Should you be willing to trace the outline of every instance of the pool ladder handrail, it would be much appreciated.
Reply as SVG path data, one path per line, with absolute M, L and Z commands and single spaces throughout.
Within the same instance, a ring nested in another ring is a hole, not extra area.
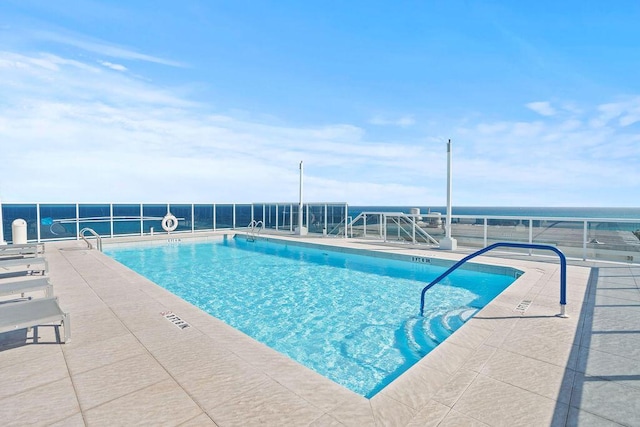
M 79 234 L 80 238 L 82 238 L 87 244 L 89 249 L 93 249 L 93 245 L 89 242 L 85 235 L 84 236 L 85 232 L 89 232 L 91 234 L 95 237 L 96 237 L 96 244 L 97 248 L 101 253 L 102 251 L 102 244 L 101 237 L 96 231 L 91 228 L 86 227 L 81 230 Z
M 424 316 L 425 292 L 469 260 L 498 247 L 506 247 L 531 249 L 550 250 L 559 255 L 561 268 L 560 275 L 560 313 L 557 317 L 567 318 L 566 311 L 566 258 L 562 251 L 552 245 L 538 244 L 507 242 L 499 242 L 488 246 L 465 257 L 457 262 L 425 287 L 423 289 L 421 295 L 420 316 Z
M 247 236 L 247 240 L 250 241 L 254 242 L 256 237 L 264 227 L 264 225 L 263 221 L 259 220 L 260 221 L 252 220 L 248 226 L 249 232 Z M 256 231 L 257 228 L 257 233 Z

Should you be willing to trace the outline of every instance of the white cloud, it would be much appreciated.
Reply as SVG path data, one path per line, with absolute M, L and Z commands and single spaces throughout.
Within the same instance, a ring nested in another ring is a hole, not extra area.
M 549 102 L 532 102 L 525 105 L 529 109 L 543 116 L 552 116 L 556 114 L 556 110 L 553 108 Z
M 394 195 L 395 201 L 410 193 L 419 194 L 413 179 L 423 166 L 415 157 L 435 163 L 432 153 L 412 148 L 412 156 L 407 157 L 408 147 L 392 143 L 374 143 L 367 141 L 365 133 L 360 127 L 349 124 L 297 127 L 235 118 L 231 115 L 215 113 L 170 91 L 112 70 L 51 55 L 31 55 L 0 53 L 0 81 L 15 81 L 15 87 L 2 89 L 0 104 L 0 137 L 4 166 L 0 181 L 0 196 L 6 201 L 184 201 L 224 201 L 291 200 L 297 197 L 298 161 L 305 160 L 309 196 L 327 200 L 338 200 L 337 195 L 349 188 L 349 202 L 365 202 Z M 15 63 L 23 64 L 19 70 L 13 67 Z M 313 189 L 314 181 L 322 186 Z
M 299 126 L 282 124 L 283 120 L 253 119 L 251 113 L 229 114 L 192 101 L 181 91 L 157 86 L 96 62 L 86 63 L 51 54 L 21 54 L 0 51 L 0 149 L 2 164 L 0 195 L 5 202 L 224 202 L 289 201 L 297 199 L 298 162 L 305 160 L 305 192 L 310 200 L 346 201 L 352 204 L 443 205 L 445 200 L 446 149 L 441 140 L 430 135 L 450 135 L 454 143 L 454 203 L 464 205 L 598 205 L 604 193 L 608 200 L 624 200 L 640 186 L 640 137 L 630 129 L 637 120 L 640 97 L 624 99 L 593 107 L 585 106 L 535 120 L 506 120 L 484 121 L 476 115 L 459 120 L 465 127 L 448 127 L 433 121 L 425 131 L 424 138 L 374 142 L 372 134 L 356 124 L 344 123 Z M 378 116 L 379 124 L 395 125 L 417 122 L 413 115 L 393 120 Z M 598 127 L 591 126 L 594 120 L 601 121 Z
M 59 32 L 43 31 L 38 31 L 31 34 L 34 38 L 50 42 L 53 42 L 70 46 L 94 53 L 115 58 L 130 60 L 142 61 L 177 67 L 186 67 L 183 63 L 147 54 L 141 53 L 131 49 L 102 41 L 74 34 L 72 35 L 66 35 Z
M 124 66 L 120 64 L 117 64 L 106 61 L 98 61 L 100 64 L 108 68 L 112 69 L 116 71 L 127 71 L 127 68 Z

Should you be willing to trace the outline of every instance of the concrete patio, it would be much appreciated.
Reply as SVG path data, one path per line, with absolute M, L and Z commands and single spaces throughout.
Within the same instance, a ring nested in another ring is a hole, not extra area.
M 559 264 L 552 259 L 509 255 L 477 258 L 477 262 L 515 267 L 526 273 L 434 351 L 371 399 L 361 397 L 246 336 L 163 289 L 101 253 L 75 241 L 46 243 L 50 277 L 62 308 L 72 314 L 72 340 L 59 345 L 56 327 L 48 326 L 0 334 L 0 417 L 5 425 L 113 426 L 118 425 L 217 426 L 281 425 L 302 426 L 509 426 L 640 425 L 640 265 L 572 262 L 568 269 L 568 320 L 555 317 L 559 310 Z M 458 259 L 468 253 L 392 247 L 340 239 L 305 238 L 307 242 L 428 257 Z M 169 311 L 190 326 L 182 329 L 165 316 Z M 517 308 L 522 301 L 532 301 L 526 310 Z

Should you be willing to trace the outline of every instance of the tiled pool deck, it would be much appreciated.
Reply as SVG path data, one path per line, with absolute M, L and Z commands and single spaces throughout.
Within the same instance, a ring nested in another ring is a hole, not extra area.
M 370 400 L 363 398 L 296 363 L 208 315 L 95 250 L 86 250 L 78 241 L 45 244 L 51 279 L 62 308 L 71 313 L 71 342 L 57 345 L 54 327 L 41 326 L 32 330 L 0 334 L 0 407 L 2 425 L 27 425 L 94 426 L 98 425 L 237 426 L 261 425 L 286 426 L 488 426 L 640 425 L 640 265 L 579 262 L 569 263 L 567 320 L 553 316 L 559 312 L 559 263 L 523 256 L 477 258 L 480 262 L 517 267 L 526 273 L 433 352 Z M 337 239 L 308 238 L 310 242 L 459 260 L 468 251 L 450 252 L 381 246 Z M 160 314 L 170 310 L 192 326 L 181 330 Z M 515 309 L 524 299 L 533 302 L 524 313 Z

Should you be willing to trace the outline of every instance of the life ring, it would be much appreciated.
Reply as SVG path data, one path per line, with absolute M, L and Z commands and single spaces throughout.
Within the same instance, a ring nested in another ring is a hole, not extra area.
M 173 214 L 167 213 L 162 220 L 162 228 L 167 232 L 171 232 L 175 230 L 178 226 L 178 220 Z

